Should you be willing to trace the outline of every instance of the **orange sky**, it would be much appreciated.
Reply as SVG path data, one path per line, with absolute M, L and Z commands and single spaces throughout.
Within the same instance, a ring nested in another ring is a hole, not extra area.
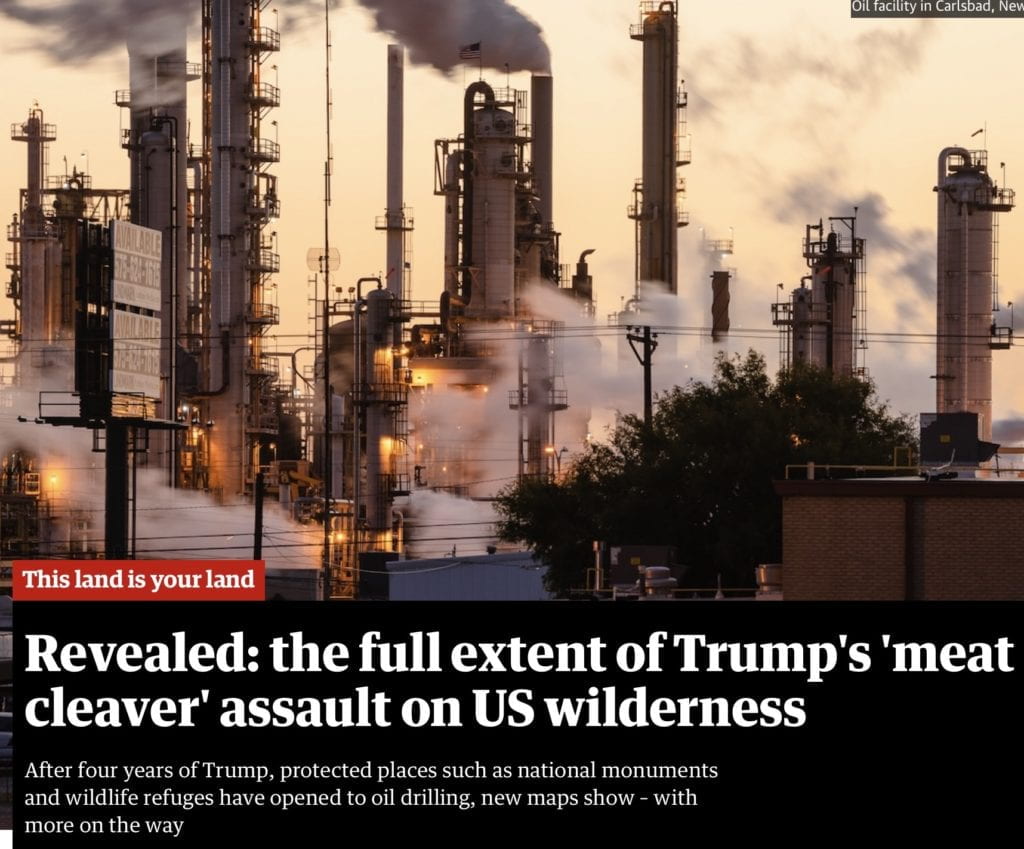
M 680 323 L 707 325 L 710 297 L 699 229 L 718 239 L 736 233 L 731 348 L 760 347 L 774 361 L 777 343 L 758 332 L 770 327 L 769 306 L 780 282 L 792 289 L 805 271 L 799 248 L 804 224 L 821 216 L 849 214 L 850 204 L 861 203 L 861 228 L 868 237 L 869 328 L 872 332 L 927 334 L 934 330 L 935 160 L 940 148 L 954 143 L 980 146 L 970 133 L 986 125 L 991 164 L 1006 161 L 1007 184 L 1024 189 L 1024 125 L 1018 55 L 1024 21 L 850 21 L 846 2 L 733 0 L 681 2 L 680 68 L 689 89 L 693 163 L 685 169 L 691 225 L 680 235 Z M 613 311 L 631 291 L 633 224 L 624 217 L 632 180 L 640 173 L 640 45 L 627 37 L 638 11 L 634 0 L 523 0 L 515 4 L 542 27 L 551 50 L 555 82 L 555 216 L 566 262 L 590 246 L 599 317 Z M 335 202 L 331 214 L 332 243 L 340 249 L 342 280 L 380 272 L 384 264 L 384 238 L 372 226 L 384 206 L 384 109 L 386 36 L 374 32 L 368 13 L 350 2 L 333 13 Z M 277 119 L 283 159 L 278 168 L 284 217 L 276 224 L 283 261 L 278 283 L 283 322 L 277 330 L 281 349 L 303 344 L 308 315 L 306 250 L 319 242 L 324 151 L 322 29 L 288 27 L 289 0 L 281 0 L 282 51 L 274 60 L 284 105 L 270 117 Z M 48 57 L 28 48 L 36 33 L 5 21 L 0 116 L 20 122 L 36 100 L 59 130 L 50 152 L 51 173 L 87 160 L 96 186 L 127 186 L 127 157 L 118 145 L 119 111 L 112 103 L 113 90 L 127 86 L 127 61 L 122 47 L 79 68 L 56 67 Z M 414 209 L 413 298 L 433 298 L 440 292 L 442 201 L 433 196 L 433 139 L 458 133 L 463 85 L 478 73 L 471 66 L 448 77 L 426 67 L 406 68 L 406 203 Z M 933 407 L 934 346 L 916 335 L 873 341 L 866 363 L 894 408 L 911 413 Z M 1024 211 L 1001 216 L 1001 299 L 1024 301 Z M 995 354 L 995 418 L 1024 417 L 1024 389 L 1014 377 L 1023 364 L 1019 348 Z M 9 221 L 24 177 L 24 147 L 0 140 L 0 213 Z M 687 338 L 681 354 L 706 362 L 710 343 Z M 528 89 L 527 74 L 512 76 L 511 85 Z M 484 75 L 503 84 L 504 73 Z

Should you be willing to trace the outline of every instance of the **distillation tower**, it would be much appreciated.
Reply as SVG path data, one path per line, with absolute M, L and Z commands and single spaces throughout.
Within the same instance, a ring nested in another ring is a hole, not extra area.
M 210 263 L 209 320 L 207 331 L 206 385 L 190 400 L 202 404 L 201 420 L 213 422 L 209 430 L 209 488 L 228 500 L 251 490 L 256 474 L 278 432 L 279 421 L 274 386 L 279 373 L 278 359 L 266 349 L 264 334 L 279 321 L 270 281 L 281 266 L 274 233 L 266 233 L 270 221 L 279 215 L 277 179 L 268 169 L 281 158 L 278 140 L 268 137 L 268 112 L 280 103 L 279 88 L 266 78 L 268 58 L 280 48 L 279 33 L 261 23 L 262 0 L 203 0 L 204 90 L 210 92 L 209 123 L 204 122 L 203 158 L 211 160 L 202 173 L 211 172 L 208 216 L 202 222 L 209 227 Z
M 187 138 L 186 82 L 200 78 L 200 67 L 186 61 L 185 31 L 176 34 L 176 45 L 156 56 L 149 47 L 129 41 L 129 89 L 115 92 L 115 104 L 130 111 L 129 125 L 122 133 L 122 146 L 128 151 L 130 164 L 130 222 L 161 232 L 160 338 L 161 399 L 157 409 L 157 418 L 175 419 L 178 396 L 184 391 L 196 391 L 198 374 L 195 362 L 185 346 L 189 323 L 189 230 L 186 176 L 189 162 Z M 169 481 L 176 484 L 178 454 L 174 432 L 160 433 L 158 450 L 160 465 L 169 469 Z
M 1012 329 L 997 327 L 994 314 L 998 309 L 998 213 L 1013 210 L 1014 192 L 996 184 L 988 173 L 987 151 L 948 146 L 938 156 L 937 209 L 937 321 L 936 408 L 938 413 L 969 412 L 978 414 L 980 440 L 992 441 L 992 349 L 1008 348 L 1012 341 Z
M 6 253 L 6 265 L 11 275 L 5 292 L 14 304 L 15 317 L 2 328 L 16 345 L 15 382 L 35 409 L 46 398 L 55 401 L 65 415 L 71 408 L 71 394 L 75 388 L 75 343 L 80 236 L 79 221 L 84 218 L 102 225 L 128 217 L 128 191 L 93 188 L 91 177 L 74 167 L 62 174 L 49 174 L 48 145 L 56 140 L 56 126 L 46 122 L 41 108 L 33 106 L 25 120 L 11 125 L 11 139 L 27 144 L 26 186 L 20 191 L 19 210 L 6 230 L 11 249 Z M 80 510 L 63 497 L 69 490 L 66 475 L 55 474 L 52 464 L 65 465 L 59 457 L 34 455 L 14 445 L 0 461 L 0 560 L 13 556 L 65 556 L 92 548 L 94 513 Z
M 853 216 L 829 217 L 827 229 L 823 220 L 806 226 L 803 248 L 803 256 L 810 270 L 787 300 L 774 303 L 772 307 L 773 324 L 780 328 L 780 367 L 788 368 L 802 364 L 811 365 L 844 376 L 865 376 L 866 372 L 863 360 L 867 345 L 865 240 L 856 235 L 856 209 Z
M 508 405 L 519 414 L 518 469 L 522 475 L 551 475 L 556 462 L 552 455 L 554 413 L 568 406 L 556 352 L 559 324 L 533 316 L 523 296 L 528 286 L 538 284 L 567 289 L 586 307 L 590 303 L 591 279 L 583 256 L 574 277 L 559 262 L 559 234 L 553 223 L 552 125 L 553 79 L 540 73 L 531 78 L 532 126 L 527 121 L 527 92 L 511 89 L 496 89 L 483 80 L 471 83 L 464 95 L 463 132 L 459 138 L 438 140 L 435 145 L 435 192 L 445 201 L 444 282 L 437 323 L 412 326 L 410 368 L 413 390 L 421 395 L 439 391 L 460 392 L 462 399 L 475 398 L 483 410 L 490 388 L 501 378 L 514 380 L 516 387 L 508 392 Z M 475 456 L 493 424 L 467 418 L 456 442 L 451 434 L 431 433 L 431 424 L 421 414 L 415 448 L 416 480 L 423 486 L 441 487 L 456 494 L 481 494 L 472 479 L 494 477 L 483 473 L 489 461 Z
M 7 334 L 18 344 L 17 380 L 24 388 L 71 391 L 74 387 L 75 269 L 78 250 L 76 220 L 85 218 L 105 224 L 125 217 L 128 209 L 128 191 L 93 188 L 91 177 L 74 167 L 68 174 L 49 174 L 48 144 L 56 140 L 56 126 L 46 122 L 41 108 L 32 107 L 25 120 L 11 125 L 11 139 L 26 143 L 27 155 L 26 187 L 20 191 L 19 210 L 6 230 L 11 249 L 6 256 L 6 266 L 11 274 L 6 293 L 15 306 L 15 319 Z
M 685 192 L 685 181 L 678 176 L 678 168 L 691 162 L 689 151 L 682 143 L 686 136 L 685 118 L 686 94 L 679 82 L 678 69 L 678 28 L 677 5 L 673 0 L 640 3 L 640 23 L 630 26 L 630 37 L 643 43 L 642 110 L 642 177 L 634 182 L 633 201 L 628 208 L 628 216 L 636 223 L 636 282 L 660 281 L 671 294 L 678 294 L 677 230 L 688 224 L 688 215 L 679 208 Z

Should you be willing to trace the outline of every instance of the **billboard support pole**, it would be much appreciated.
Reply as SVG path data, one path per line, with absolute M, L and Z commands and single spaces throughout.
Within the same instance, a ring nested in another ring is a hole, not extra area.
M 105 558 L 110 559 L 126 559 L 128 550 L 128 494 L 129 490 L 128 459 L 128 423 L 111 416 L 106 422 L 105 525 Z

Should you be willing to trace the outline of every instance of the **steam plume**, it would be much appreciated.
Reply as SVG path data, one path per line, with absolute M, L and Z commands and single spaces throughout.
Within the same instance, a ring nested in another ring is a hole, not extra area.
M 154 55 L 161 55 L 175 48 L 198 8 L 198 4 L 180 0 L 57 0 L 53 3 L 36 0 L 0 0 L 0 15 L 42 30 L 41 36 L 32 46 L 51 55 L 58 63 L 81 64 L 98 57 L 129 40 Z
M 407 46 L 411 62 L 430 65 L 444 72 L 449 72 L 459 64 L 459 47 L 480 42 L 482 64 L 488 68 L 504 69 L 507 63 L 509 71 L 536 71 L 545 72 L 550 70 L 550 52 L 543 39 L 540 26 L 504 0 L 419 0 L 411 3 L 406 0 L 359 0 L 360 4 L 372 11 L 377 28 L 396 37 Z

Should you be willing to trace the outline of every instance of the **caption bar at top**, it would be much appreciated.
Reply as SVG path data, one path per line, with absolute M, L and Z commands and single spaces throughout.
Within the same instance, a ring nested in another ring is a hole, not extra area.
M 1024 0 L 850 0 L 851 18 L 1007 18 L 1024 17 Z

